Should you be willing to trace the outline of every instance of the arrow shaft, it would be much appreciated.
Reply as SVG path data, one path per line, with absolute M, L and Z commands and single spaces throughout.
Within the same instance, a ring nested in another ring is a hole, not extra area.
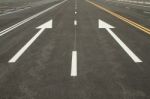
M 9 60 L 9 63 L 13 63 L 17 61 L 20 57 L 31 45 L 42 33 L 45 29 L 43 28 L 44 29 L 40 29 L 39 32 L 32 37 L 20 50 Z
M 109 33 L 116 41 L 123 49 L 133 60 L 135 63 L 138 63 L 143 61 L 135 55 L 126 45 L 127 44 L 123 43 L 123 41 L 113 32 L 110 28 L 106 28 L 106 29 Z

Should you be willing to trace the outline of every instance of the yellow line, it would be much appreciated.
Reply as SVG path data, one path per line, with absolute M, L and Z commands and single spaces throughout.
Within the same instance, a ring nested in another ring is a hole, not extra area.
M 114 16 L 122 20 L 122 21 L 126 22 L 131 25 L 139 29 L 148 34 L 150 34 L 150 29 L 143 26 L 137 23 L 126 18 L 122 16 L 107 9 L 99 5 L 88 0 L 85 0 L 88 2 L 101 9 Z

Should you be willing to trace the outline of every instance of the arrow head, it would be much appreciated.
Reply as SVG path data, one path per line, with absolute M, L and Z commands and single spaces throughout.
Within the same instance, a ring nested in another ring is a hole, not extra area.
M 101 28 L 105 28 L 106 29 L 111 28 L 115 28 L 115 27 L 99 19 L 99 22 L 98 27 Z
M 35 28 L 40 29 L 52 28 L 52 20 L 51 20 L 47 22 Z

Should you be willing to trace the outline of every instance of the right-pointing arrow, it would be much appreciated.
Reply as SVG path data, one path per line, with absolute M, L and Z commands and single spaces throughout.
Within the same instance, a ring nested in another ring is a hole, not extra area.
M 126 45 L 115 33 L 111 30 L 111 28 L 115 28 L 115 27 L 99 19 L 98 22 L 98 28 L 103 28 L 107 30 L 108 32 L 116 41 L 123 49 L 133 60 L 135 63 L 139 63 L 143 61 L 133 53 Z

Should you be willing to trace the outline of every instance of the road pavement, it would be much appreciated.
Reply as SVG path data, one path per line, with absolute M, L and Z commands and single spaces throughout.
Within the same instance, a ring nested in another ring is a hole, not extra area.
M 139 15 L 137 16 L 133 14 L 136 10 L 127 10 L 123 12 L 124 8 L 125 7 L 115 6 L 113 2 L 110 7 L 105 1 L 87 0 L 64 0 L 58 1 L 22 11 L 2 16 L 0 16 L 0 99 L 149 99 L 150 97 L 150 57 L 150 38 L 149 19 Z

